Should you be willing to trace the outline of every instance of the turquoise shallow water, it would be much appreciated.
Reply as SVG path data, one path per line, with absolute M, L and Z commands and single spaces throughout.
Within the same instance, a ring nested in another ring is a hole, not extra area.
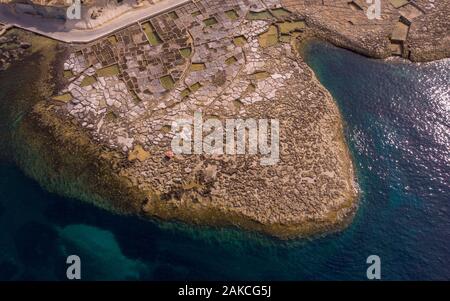
M 344 231 L 311 240 L 281 242 L 258 235 L 232 229 L 194 228 L 177 224 L 150 222 L 130 217 L 117 216 L 92 206 L 45 192 L 36 182 L 28 178 L 14 165 L 5 161 L 0 165 L 0 279 L 65 279 L 65 258 L 73 253 L 81 257 L 83 279 L 166 279 L 189 280 L 208 279 L 259 280 L 366 279 L 366 258 L 373 253 L 381 257 L 383 279 L 450 279 L 450 179 L 450 60 L 417 65 L 395 61 L 389 63 L 368 59 L 348 51 L 318 42 L 307 47 L 307 60 L 321 81 L 331 92 L 337 101 L 346 123 L 346 137 L 353 155 L 362 192 L 360 207 L 353 223 Z M 1 103 L 5 106 L 6 96 L 0 92 Z M 10 127 L 0 123 L 2 131 Z

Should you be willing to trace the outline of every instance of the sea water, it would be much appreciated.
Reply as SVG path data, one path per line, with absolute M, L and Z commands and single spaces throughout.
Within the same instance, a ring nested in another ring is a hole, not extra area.
M 381 279 L 450 279 L 450 60 L 419 64 L 414 64 L 398 60 L 383 61 L 375 60 L 320 42 L 312 42 L 305 50 L 306 60 L 326 88 L 331 92 L 338 104 L 345 122 L 345 133 L 353 158 L 361 191 L 359 210 L 350 226 L 343 231 L 315 238 L 283 242 L 260 235 L 234 229 L 213 229 L 206 227 L 190 227 L 182 224 L 140 220 L 134 217 L 119 216 L 78 201 L 61 197 L 44 191 L 37 182 L 25 176 L 10 160 L 13 155 L 5 146 L 14 136 L 15 123 L 20 122 L 20 116 L 30 107 L 16 99 L 18 94 L 5 92 L 12 81 L 27 88 L 26 82 L 0 76 L 0 136 L 2 140 L 0 171 L 0 279 L 5 280 L 66 280 L 66 257 L 77 254 L 81 260 L 81 278 L 87 280 L 135 279 L 158 280 L 170 279 L 177 280 L 308 280 L 315 279 L 366 280 L 367 256 L 377 255 L 381 258 Z M 19 77 L 23 73 L 33 74 L 24 67 L 15 72 Z

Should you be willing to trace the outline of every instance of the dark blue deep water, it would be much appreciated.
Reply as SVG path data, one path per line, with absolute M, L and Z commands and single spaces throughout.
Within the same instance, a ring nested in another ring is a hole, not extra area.
M 66 257 L 73 253 L 81 257 L 82 279 L 204 279 L 278 280 L 345 279 L 366 280 L 366 258 L 373 254 L 381 257 L 382 279 L 450 279 L 450 59 L 421 65 L 397 61 L 386 62 L 374 60 L 323 43 L 313 42 L 306 49 L 307 60 L 321 81 L 331 92 L 338 103 L 346 124 L 346 137 L 353 155 L 361 192 L 360 208 L 352 224 L 342 232 L 311 240 L 281 242 L 262 236 L 231 229 L 196 228 L 177 224 L 144 221 L 130 217 L 117 216 L 78 201 L 64 198 L 46 192 L 34 181 L 26 177 L 18 168 L 4 160 L 0 164 L 0 278 L 5 280 L 36 279 L 65 279 Z

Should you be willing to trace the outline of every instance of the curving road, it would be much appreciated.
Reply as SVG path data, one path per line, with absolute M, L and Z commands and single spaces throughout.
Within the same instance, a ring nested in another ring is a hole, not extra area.
M 127 12 L 97 28 L 88 30 L 67 29 L 63 21 L 52 19 L 46 19 L 38 16 L 22 15 L 19 16 L 11 13 L 7 7 L 0 5 L 0 22 L 20 28 L 57 40 L 68 43 L 86 43 L 91 42 L 108 35 L 116 31 L 142 20 L 165 12 L 187 3 L 192 0 L 166 0 L 151 6 Z

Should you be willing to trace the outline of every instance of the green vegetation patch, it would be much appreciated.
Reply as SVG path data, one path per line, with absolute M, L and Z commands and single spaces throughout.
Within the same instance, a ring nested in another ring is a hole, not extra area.
M 106 39 L 110 42 L 110 43 L 114 45 L 118 43 L 117 37 L 114 35 L 110 36 Z
M 81 87 L 84 87 L 92 85 L 97 81 L 95 77 L 93 76 L 88 76 L 84 77 L 84 78 L 80 84 Z
M 203 20 L 203 21 L 205 25 L 205 26 L 209 27 L 214 25 L 218 23 L 218 22 L 215 17 L 210 17 L 210 18 Z
M 72 97 L 71 93 L 67 93 L 57 96 L 52 97 L 53 100 L 58 101 L 64 103 L 66 103 L 72 100 L 73 99 L 73 95 Z
M 192 53 L 192 49 L 191 47 L 188 47 L 180 49 L 180 54 L 185 58 L 190 58 Z
M 157 46 L 163 43 L 163 42 L 159 36 L 156 32 L 153 26 L 150 22 L 146 22 L 142 24 L 142 27 L 147 37 L 147 38 L 152 46 Z
M 285 34 L 281 34 L 279 40 L 281 41 L 279 42 L 286 43 L 290 43 L 291 39 L 291 35 Z
M 160 78 L 161 85 L 167 90 L 172 90 L 175 84 L 175 83 L 171 75 L 167 75 Z
M 203 86 L 198 82 L 194 84 L 189 87 L 189 89 L 191 92 L 195 92 L 201 88 Z
M 109 77 L 114 76 L 120 74 L 120 71 L 117 64 L 116 64 L 96 70 L 96 72 L 97 76 L 102 77 Z
M 65 70 L 64 73 L 64 78 L 70 79 L 70 78 L 74 77 L 74 75 L 72 71 L 70 70 Z
M 236 20 L 240 17 L 239 16 L 235 10 L 232 9 L 227 11 L 226 10 L 225 15 L 231 20 Z
M 271 25 L 268 30 L 268 31 L 264 33 L 259 36 L 259 43 L 261 47 L 265 48 L 273 46 L 277 44 L 278 42 L 278 29 L 275 25 Z
M 201 71 L 205 69 L 206 69 L 206 65 L 203 63 L 192 63 L 190 67 L 190 71 L 194 72 Z
M 252 20 L 264 20 L 271 19 L 272 17 L 271 13 L 269 11 L 265 10 L 265 11 L 258 12 L 250 11 L 247 16 L 247 19 Z
M 191 91 L 190 92 L 189 88 L 187 88 L 183 90 L 180 94 L 182 98 L 184 98 L 190 95 Z
M 297 31 L 304 30 L 306 27 L 306 23 L 303 21 L 296 21 L 292 22 L 287 22 L 279 23 L 277 24 L 281 34 L 288 34 L 292 32 Z
M 192 93 L 194 93 L 199 90 L 202 86 L 199 82 L 197 82 L 185 89 L 181 92 L 181 96 L 184 98 L 188 96 Z
M 228 65 L 231 65 L 236 63 L 237 61 L 237 59 L 233 56 L 231 57 L 227 59 L 226 59 L 225 63 Z
M 234 42 L 235 46 L 240 47 L 244 46 L 247 42 L 246 38 L 243 36 L 238 36 L 233 39 L 233 44 Z
M 290 15 L 291 13 L 291 12 L 283 8 L 279 8 L 275 9 L 272 9 L 271 11 L 274 16 L 278 18 L 286 17 Z
M 201 13 L 200 11 L 196 11 L 191 14 L 193 17 L 196 17 L 202 14 Z

